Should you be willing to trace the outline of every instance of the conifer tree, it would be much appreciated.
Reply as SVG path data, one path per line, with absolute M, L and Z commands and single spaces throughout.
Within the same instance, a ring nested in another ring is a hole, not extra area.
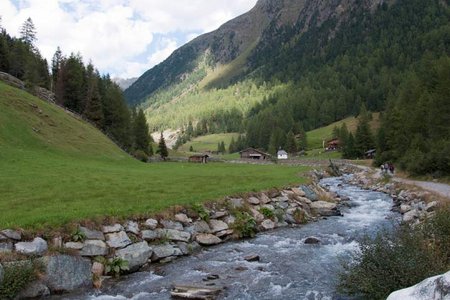
M 151 138 L 149 132 L 149 128 L 146 119 L 145 115 L 142 109 L 139 109 L 134 120 L 133 135 L 135 140 L 134 145 L 135 150 L 140 150 L 150 156 L 153 154 L 151 150 Z
M 160 137 L 160 138 L 157 151 L 155 152 L 158 153 L 160 155 L 161 159 L 165 160 L 168 156 L 168 151 L 162 131 Z
M 36 30 L 33 22 L 31 18 L 28 18 L 23 24 L 20 30 L 21 40 L 25 43 L 32 48 L 34 48 L 34 43 L 36 40 Z
M 288 153 L 293 154 L 297 153 L 298 151 L 298 146 L 294 133 L 291 131 L 289 131 L 286 138 L 285 149 Z
M 237 152 L 236 149 L 236 143 L 234 137 L 232 137 L 232 138 L 229 145 L 228 151 L 229 153 L 233 153 Z
M 365 152 L 370 149 L 374 147 L 374 143 L 369 123 L 369 113 L 366 109 L 364 103 L 361 107 L 358 124 L 355 136 L 355 154 L 359 157 L 364 157 Z

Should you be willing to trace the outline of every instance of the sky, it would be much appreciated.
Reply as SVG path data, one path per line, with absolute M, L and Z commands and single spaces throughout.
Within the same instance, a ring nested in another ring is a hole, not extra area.
M 10 35 L 18 37 L 20 28 L 27 18 L 31 18 L 36 28 L 37 34 L 36 46 L 49 63 L 58 46 L 66 56 L 79 52 L 86 63 L 91 61 L 102 74 L 108 73 L 113 77 L 128 78 L 137 77 L 166 58 L 176 49 L 201 34 L 214 30 L 227 21 L 248 11 L 256 4 L 257 0 L 0 0 L 1 25 Z

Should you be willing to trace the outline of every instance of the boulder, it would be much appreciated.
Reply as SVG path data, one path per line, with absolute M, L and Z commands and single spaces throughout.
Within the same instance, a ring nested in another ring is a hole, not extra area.
M 409 205 L 405 204 L 401 204 L 400 207 L 400 213 L 403 214 L 411 210 L 413 208 Z
M 216 236 L 212 234 L 208 234 L 202 233 L 203 234 L 199 234 L 196 236 L 196 240 L 199 244 L 204 245 L 213 245 L 218 244 L 222 242 L 222 240 Z
M 257 210 L 253 208 L 250 208 L 250 212 L 251 212 L 253 218 L 258 222 L 262 222 L 264 219 L 265 218 L 264 215 Z
M 228 229 L 226 230 L 225 230 L 215 233 L 216 236 L 220 238 L 231 235 L 235 232 L 234 231 L 233 229 Z
M 143 239 L 147 241 L 151 241 L 159 238 L 158 233 L 156 231 L 152 230 L 143 230 L 141 233 Z
M 48 287 L 42 283 L 37 281 L 36 281 L 29 284 L 22 290 L 20 292 L 17 296 L 17 299 L 39 298 L 51 295 L 50 294 L 50 291 Z
M 313 202 L 311 200 L 305 197 L 298 197 L 298 201 L 301 201 L 299 202 L 307 205 L 309 205 Z
M 408 223 L 418 218 L 419 218 L 419 212 L 415 209 L 414 209 L 405 213 L 402 218 L 403 222 Z
M 153 251 L 152 260 L 158 261 L 159 260 L 167 257 L 174 256 L 178 256 L 183 255 L 182 251 L 178 248 L 173 245 L 169 244 L 165 244 L 161 245 L 153 246 Z
M 341 214 L 337 208 L 337 205 L 334 203 L 323 201 L 314 201 L 316 202 L 312 202 L 310 206 L 313 211 L 314 212 L 319 215 L 324 216 L 336 216 Z
M 228 212 L 226 211 L 215 211 L 215 213 L 214 211 L 210 217 L 210 219 L 217 219 L 222 218 L 228 215 Z
M 17 230 L 5 229 L 0 232 L 2 235 L 10 239 L 17 240 L 21 240 L 21 232 Z
M 307 244 L 319 244 L 321 242 L 320 239 L 319 239 L 315 237 L 309 237 L 305 239 L 304 243 Z
M 98 240 L 88 240 L 84 242 L 84 246 L 81 251 L 80 254 L 82 256 L 104 256 L 108 254 L 108 250 L 107 246 L 104 241 Z
M 102 229 L 103 233 L 116 233 L 124 230 L 123 226 L 119 224 L 113 224 L 115 225 L 107 226 L 103 226 Z
M 435 211 L 438 206 L 438 202 L 437 201 L 434 201 L 430 202 L 426 205 L 425 210 L 426 212 L 430 212 Z
M 201 249 L 201 247 L 196 241 L 189 243 L 181 242 L 177 242 L 177 245 L 178 247 L 184 255 L 188 255 L 193 253 Z
M 12 243 L 10 242 L 3 242 L 5 243 L 0 243 L 0 253 L 11 252 L 12 252 L 13 248 L 14 248 Z
M 232 207 L 235 208 L 240 208 L 242 207 L 244 203 L 243 204 L 243 199 L 241 198 L 229 198 L 228 200 Z
M 68 242 L 64 244 L 64 247 L 68 249 L 79 250 L 80 250 L 84 247 L 84 243 L 78 242 Z
M 62 255 L 58 255 L 54 256 L 48 256 L 44 258 L 44 263 L 46 270 L 43 280 L 45 284 L 49 287 L 52 292 L 64 292 L 73 291 L 80 288 L 86 287 L 90 287 L 92 283 L 91 274 L 91 264 L 89 259 L 74 256 Z
M 192 235 L 188 232 L 170 229 L 157 229 L 156 231 L 158 235 L 159 238 L 166 238 L 170 240 L 176 241 L 187 242 L 190 240 L 191 236 Z
M 279 208 L 284 210 L 288 208 L 289 207 L 289 203 L 287 202 L 278 202 L 274 204 L 276 205 L 275 206 Z
M 246 256 L 243 258 L 247 261 L 250 262 L 260 261 L 260 256 L 255 254 L 250 255 Z
M 152 254 L 152 248 L 149 247 L 147 241 L 142 242 L 133 244 L 125 248 L 121 249 L 116 252 L 116 256 L 128 261 L 128 264 L 130 271 L 136 271 L 142 266 L 147 263 Z
M 272 201 L 279 202 L 285 202 L 289 201 L 289 198 L 287 196 L 283 195 L 275 198 L 272 198 Z
M 211 233 L 211 229 L 207 222 L 203 220 L 199 220 L 199 221 L 194 222 L 193 227 L 194 232 L 199 233 Z
M 450 272 L 445 273 L 445 274 L 432 277 L 426 279 L 414 286 L 397 291 L 392 293 L 388 296 L 387 300 L 420 300 L 424 299 L 435 300 L 445 300 L 450 299 Z
M 105 239 L 104 234 L 100 231 L 96 230 L 92 230 L 85 227 L 79 227 L 79 229 L 86 237 L 86 239 L 91 240 L 100 240 L 104 241 Z
M 32 242 L 20 242 L 15 244 L 15 248 L 17 252 L 23 254 L 33 256 L 38 256 L 42 255 L 47 251 L 48 247 L 47 242 L 41 238 L 40 237 L 36 237 Z
M 122 248 L 127 246 L 131 244 L 132 243 L 125 231 L 121 231 L 119 232 L 106 234 L 106 243 L 107 243 L 109 247 L 116 248 Z
M 189 224 L 192 223 L 192 219 L 187 216 L 186 214 L 180 213 L 175 215 L 175 220 L 178 222 L 182 222 L 180 223 L 187 225 L 185 224 Z
M 180 222 L 176 222 L 168 220 L 162 220 L 161 223 L 165 229 L 169 229 L 182 231 L 183 230 L 183 226 Z
M 225 222 L 218 220 L 213 219 L 212 221 L 211 219 L 209 223 L 212 233 L 215 233 L 220 231 L 227 230 L 229 228 L 227 224 Z
M 306 193 L 302 190 L 299 188 L 294 188 L 290 189 L 294 192 L 294 194 L 298 195 L 296 196 L 305 197 L 306 195 Z
M 144 224 L 147 228 L 152 229 L 156 229 L 158 224 L 158 221 L 154 219 L 150 218 L 151 219 L 147 219 Z
M 274 229 L 276 225 L 272 220 L 268 219 L 267 219 L 263 221 L 260 225 L 263 230 L 270 230 Z
M 139 224 L 137 222 L 131 221 L 127 221 L 125 225 L 125 228 L 126 232 L 132 233 L 136 235 L 139 235 L 140 230 L 139 228 Z
M 249 197 L 247 200 L 248 203 L 254 205 L 258 205 L 260 204 L 260 200 L 258 198 L 254 197 Z
M 271 199 L 266 195 L 268 194 L 262 193 L 261 193 L 259 197 L 260 203 L 261 204 L 267 204 L 271 202 Z

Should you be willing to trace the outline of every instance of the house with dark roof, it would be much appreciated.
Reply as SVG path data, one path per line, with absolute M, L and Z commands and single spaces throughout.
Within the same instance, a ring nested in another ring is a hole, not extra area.
M 240 154 L 241 159 L 250 160 L 266 160 L 270 159 L 270 154 L 264 152 L 253 148 L 248 148 L 239 152 Z

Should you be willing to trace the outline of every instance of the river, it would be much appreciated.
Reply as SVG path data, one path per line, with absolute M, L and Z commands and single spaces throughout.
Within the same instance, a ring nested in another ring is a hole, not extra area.
M 155 299 L 170 299 L 170 289 L 173 284 L 192 285 L 214 284 L 213 286 L 225 287 L 220 299 L 305 299 L 318 300 L 347 298 L 335 294 L 336 277 L 340 267 L 340 257 L 356 250 L 358 245 L 355 239 L 363 234 L 373 234 L 384 226 L 391 226 L 396 215 L 391 212 L 392 200 L 387 194 L 365 190 L 346 184 L 342 178 L 326 178 L 320 183 L 341 195 L 349 197 L 349 207 L 342 207 L 343 217 L 332 217 L 299 227 L 284 228 L 260 234 L 255 238 L 243 241 L 230 242 L 206 249 L 195 255 L 179 259 L 172 263 L 156 267 L 150 271 L 137 273 L 122 277 L 117 282 L 109 283 L 103 288 L 102 293 L 92 294 L 87 293 L 67 295 L 50 299 L 132 300 Z M 312 236 L 318 238 L 322 243 L 314 245 L 304 243 L 305 239 Z M 243 258 L 249 255 L 259 255 L 261 261 L 249 262 Z M 208 274 L 219 278 L 207 280 Z

